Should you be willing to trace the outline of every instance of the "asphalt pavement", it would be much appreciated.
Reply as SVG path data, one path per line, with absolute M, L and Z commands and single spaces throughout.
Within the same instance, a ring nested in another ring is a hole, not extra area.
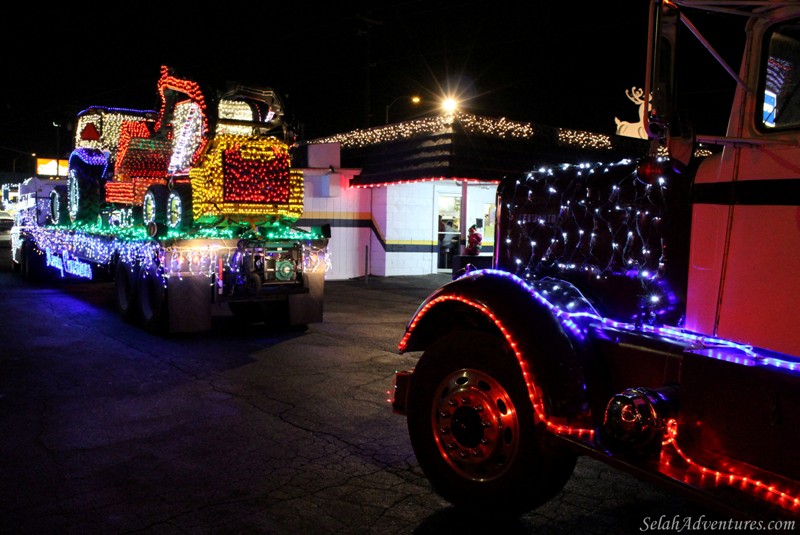
M 601 534 L 640 533 L 646 521 L 666 517 L 697 518 L 709 512 L 591 459 L 581 459 L 569 484 L 552 502 L 518 519 L 478 522 L 461 514 L 432 492 L 413 455 L 403 418 L 392 413 L 386 398 L 395 370 L 412 368 L 418 355 L 399 355 L 396 349 L 406 323 L 425 295 L 449 279 L 448 275 L 356 279 L 326 282 L 324 321 L 303 331 L 273 331 L 264 326 L 236 324 L 231 316 L 216 317 L 209 333 L 157 338 L 121 321 L 114 310 L 113 285 L 99 282 L 27 283 L 9 269 L 5 250 L 0 252 L 0 533 L 5 534 L 349 534 L 531 533 L 554 534 Z

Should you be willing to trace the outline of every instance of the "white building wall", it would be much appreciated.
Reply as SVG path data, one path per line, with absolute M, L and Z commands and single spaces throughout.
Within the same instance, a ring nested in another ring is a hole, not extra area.
M 304 169 L 305 197 L 304 215 L 298 223 L 303 228 L 330 223 L 332 234 L 329 245 L 330 267 L 325 275 L 327 280 L 338 280 L 362 277 L 366 275 L 385 276 L 422 275 L 438 273 L 438 195 L 445 191 L 455 194 L 463 192 L 461 184 L 454 181 L 424 181 L 366 188 L 350 188 L 350 181 L 361 170 L 340 168 L 338 143 L 309 146 L 309 168 Z M 482 231 L 485 245 L 492 244 L 493 214 L 487 215 L 487 206 L 494 204 L 496 185 L 468 184 L 467 189 L 467 226 L 479 218 L 484 219 Z
M 392 185 L 382 189 L 386 189 L 386 233 L 385 238 L 387 249 L 385 260 L 385 276 L 406 275 L 421 275 L 435 273 L 435 263 L 433 247 L 437 243 L 433 198 L 433 186 L 431 182 L 412 183 Z
M 370 190 L 350 188 L 349 183 L 352 173 L 345 170 L 336 173 L 314 174 L 314 170 L 304 170 L 305 188 L 304 215 L 298 224 L 305 229 L 311 226 L 302 224 L 309 221 L 319 224 L 327 223 L 331 224 L 331 236 L 328 249 L 328 259 L 330 266 L 326 274 L 326 280 L 341 280 L 365 276 L 365 256 L 371 233 L 369 225 L 370 213 Z

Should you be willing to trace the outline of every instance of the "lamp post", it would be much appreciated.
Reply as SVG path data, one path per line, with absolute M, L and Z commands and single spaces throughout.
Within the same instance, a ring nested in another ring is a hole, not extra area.
M 385 107 L 385 124 L 389 124 L 389 111 L 392 106 L 399 101 L 405 99 L 409 99 L 413 104 L 417 104 L 421 102 L 421 98 L 418 96 L 407 95 L 405 96 L 401 96 L 396 98 L 390 103 Z
M 60 152 L 60 130 L 59 130 L 62 125 L 58 121 L 53 121 L 52 123 L 55 129 L 56 154 L 56 161 L 58 167 L 58 161 L 61 157 Z

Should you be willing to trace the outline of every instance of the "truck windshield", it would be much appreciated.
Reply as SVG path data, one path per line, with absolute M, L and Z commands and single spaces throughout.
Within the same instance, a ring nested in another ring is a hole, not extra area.
M 794 20 L 777 26 L 766 36 L 766 44 L 767 56 L 760 76 L 763 97 L 761 123 L 762 128 L 766 130 L 797 128 L 800 124 L 800 21 Z

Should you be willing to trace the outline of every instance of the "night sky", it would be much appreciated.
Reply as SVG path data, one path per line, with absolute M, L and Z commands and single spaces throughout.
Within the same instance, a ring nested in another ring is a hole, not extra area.
M 400 96 L 419 94 L 424 100 L 418 107 L 399 100 L 390 107 L 390 122 L 433 114 L 443 94 L 452 93 L 461 101 L 464 111 L 480 115 L 613 134 L 615 116 L 635 123 L 638 109 L 625 96 L 625 89 L 644 84 L 648 1 L 625 0 L 603 3 L 531 1 L 507 2 L 477 0 L 459 2 L 445 1 L 332 2 L 314 6 L 307 2 L 221 2 L 210 8 L 188 2 L 166 8 L 139 2 L 81 8 L 23 6 L 14 26 L 7 24 L 0 36 L 3 53 L 3 82 L 0 86 L 0 171 L 11 171 L 11 159 L 23 152 L 36 152 L 41 156 L 67 156 L 72 144 L 71 127 L 77 112 L 91 105 L 155 109 L 158 105 L 156 86 L 161 64 L 174 68 L 177 74 L 216 88 L 230 81 L 274 88 L 284 99 L 287 119 L 297 125 L 301 140 L 384 124 L 386 106 Z M 690 76 L 689 101 L 694 103 L 697 126 L 707 133 L 721 134 L 724 123 L 710 105 L 729 102 L 733 87 L 722 69 L 708 59 L 686 68 L 709 74 L 707 83 Z

